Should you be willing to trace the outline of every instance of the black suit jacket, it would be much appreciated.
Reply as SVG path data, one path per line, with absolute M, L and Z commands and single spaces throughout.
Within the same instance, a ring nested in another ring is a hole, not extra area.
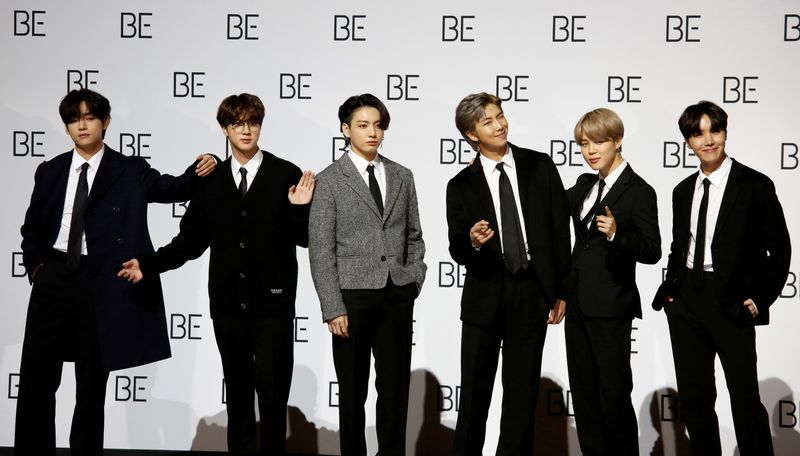
M 256 315 L 294 317 L 298 270 L 295 246 L 308 247 L 308 216 L 310 205 L 291 205 L 288 199 L 288 189 L 299 181 L 302 172 L 297 166 L 263 150 L 263 160 L 255 177 L 251 182 L 245 200 L 241 199 L 231 171 L 231 158 L 227 159 L 212 175 L 200 182 L 180 224 L 180 231 L 170 244 L 160 248 L 154 256 L 140 261 L 144 277 L 176 268 L 198 257 L 211 246 L 208 286 L 211 317 Z
M 497 229 L 498 225 L 490 191 L 480 160 L 476 159 L 471 165 L 461 171 L 449 181 L 446 194 L 449 248 L 452 258 L 459 264 L 466 266 L 466 276 L 461 302 L 461 320 L 478 325 L 488 324 L 494 318 L 500 299 L 505 272 L 499 231 L 478 252 L 472 247 L 469 233 L 472 226 L 480 220 L 487 220 L 493 229 Z M 548 307 L 552 307 L 558 294 L 559 287 L 569 269 L 569 216 L 566 195 L 558 172 L 550 157 L 542 153 L 510 145 L 515 162 L 521 203 L 532 266 L 537 277 Z
M 592 223 L 588 231 L 581 223 L 581 211 L 584 200 L 597 181 L 597 174 L 582 174 L 577 180 L 575 185 L 567 191 L 576 239 L 573 249 L 571 270 L 562 290 L 562 296 L 568 303 L 576 297 L 583 315 L 590 317 L 619 318 L 642 317 L 640 295 L 636 283 L 635 267 L 637 262 L 653 265 L 661 259 L 661 241 L 659 232 L 656 193 L 628 164 L 612 187 L 603 198 L 600 207 L 608 206 L 614 216 L 617 227 L 614 241 L 608 241 L 605 234 L 597 230 L 596 222 Z
M 776 194 L 774 184 L 767 176 L 730 158 L 732 165 L 718 215 L 711 246 L 714 271 L 715 290 L 721 305 L 728 315 L 738 323 L 769 324 L 769 308 L 778 297 L 787 279 L 791 257 L 791 243 L 782 208 Z M 673 214 L 672 237 L 666 279 L 657 292 L 653 302 L 653 308 L 659 310 L 665 305 L 667 297 L 675 297 L 686 274 L 686 265 L 690 234 L 691 208 L 697 173 L 691 175 L 676 186 L 673 192 Z M 743 304 L 748 298 L 753 300 L 758 308 L 758 314 L 754 320 Z
M 125 156 L 106 147 L 89 194 L 85 225 L 88 258 L 90 297 L 96 310 L 97 328 L 102 364 L 109 370 L 133 367 L 169 357 L 170 353 L 161 285 L 158 276 L 148 278 L 135 286 L 116 276 L 122 263 L 133 257 L 141 257 L 153 252 L 147 224 L 147 207 L 150 202 L 170 203 L 189 200 L 196 177 L 192 164 L 181 177 L 162 175 L 141 158 Z M 47 267 L 48 257 L 60 229 L 72 150 L 40 164 L 36 170 L 34 191 L 21 230 L 23 259 L 30 281 L 37 266 Z

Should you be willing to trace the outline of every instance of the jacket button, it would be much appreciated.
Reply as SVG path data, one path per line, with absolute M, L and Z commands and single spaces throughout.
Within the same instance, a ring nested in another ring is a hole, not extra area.
M 119 207 L 114 207 L 112 210 L 114 214 L 119 214 L 121 211 Z
M 386 257 L 385 256 L 381 256 L 381 261 L 386 261 Z
M 246 303 L 240 303 L 240 307 L 242 310 L 246 310 L 247 308 L 247 307 Z
M 245 249 L 245 244 L 244 242 L 240 242 L 239 245 L 239 247 L 243 249 L 244 247 Z
M 246 274 L 244 273 L 240 273 L 239 276 L 241 279 L 245 279 L 246 278 Z
M 124 239 L 121 238 L 117 238 L 116 241 L 117 244 L 120 245 L 124 244 Z
M 241 211 L 241 216 L 246 217 L 247 215 L 247 211 L 243 211 L 245 210 Z

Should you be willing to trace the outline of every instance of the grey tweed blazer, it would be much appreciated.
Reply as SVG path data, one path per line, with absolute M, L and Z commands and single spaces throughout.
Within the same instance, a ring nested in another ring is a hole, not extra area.
M 317 175 L 316 187 L 310 211 L 309 228 L 309 254 L 312 277 L 320 301 L 323 322 L 347 313 L 341 294 L 341 289 L 379 289 L 385 287 L 390 274 L 393 284 L 400 286 L 415 282 L 422 286 L 427 268 L 423 261 L 425 250 L 419 218 L 417 197 L 413 176 L 410 170 L 382 156 L 386 177 L 385 214 L 381 217 L 366 183 L 349 157 L 349 151 Z

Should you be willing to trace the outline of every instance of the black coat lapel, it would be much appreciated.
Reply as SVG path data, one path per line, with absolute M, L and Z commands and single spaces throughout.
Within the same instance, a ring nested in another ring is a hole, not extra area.
M 722 232 L 724 223 L 726 222 L 737 198 L 741 186 L 739 183 L 741 177 L 740 168 L 741 165 L 736 162 L 731 157 L 732 163 L 724 193 L 722 197 L 712 240 L 712 244 L 717 240 L 719 233 Z
M 89 193 L 87 207 L 90 208 L 95 206 L 102 197 L 120 177 L 124 172 L 124 168 L 121 163 L 123 159 L 122 155 L 106 146 L 105 150 Z
M 581 213 L 582 207 L 585 200 L 591 191 L 597 180 L 597 174 L 585 174 L 580 176 L 576 184 L 575 194 L 579 195 L 575 200 L 571 202 L 571 215 L 573 219 L 573 223 L 577 236 L 580 236 L 583 241 L 588 237 L 588 228 L 580 221 L 582 220 Z
M 498 227 L 497 218 L 491 193 L 484 172 L 481 162 L 480 157 L 476 157 L 475 161 L 470 165 L 469 172 L 469 183 L 472 188 L 479 203 L 486 213 L 490 214 L 490 228 L 497 230 Z

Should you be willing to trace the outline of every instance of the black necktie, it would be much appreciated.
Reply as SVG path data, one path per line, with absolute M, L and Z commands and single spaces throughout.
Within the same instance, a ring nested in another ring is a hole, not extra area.
M 503 162 L 499 162 L 496 167 L 500 173 L 499 182 L 499 193 L 503 243 L 505 264 L 508 271 L 515 274 L 520 268 L 525 269 L 528 265 L 527 255 L 525 250 L 520 221 L 512 187 L 509 179 L 504 170 Z
M 585 215 L 581 221 L 582 226 L 588 229 L 587 225 L 592 218 L 597 212 L 602 199 L 603 191 L 605 184 L 604 179 L 600 178 L 598 181 L 598 191 L 596 199 L 594 203 L 589 210 Z
M 383 205 L 383 201 L 380 189 L 374 173 L 375 173 L 374 165 L 370 163 L 367 168 L 369 184 L 369 189 L 375 202 L 381 216 L 383 216 L 384 207 Z
M 67 252 L 69 269 L 73 271 L 77 269 L 80 263 L 82 241 L 82 237 L 84 229 L 84 221 L 88 198 L 88 189 L 87 170 L 90 164 L 84 163 L 81 167 L 81 169 L 73 205 L 70 226 Z
M 708 178 L 703 179 L 703 194 L 700 205 L 698 214 L 697 227 L 695 234 L 695 248 L 693 260 L 693 274 L 695 286 L 699 288 L 703 287 L 704 256 L 705 248 L 706 226 L 707 211 L 708 211 L 709 190 L 710 182 Z
M 241 176 L 241 177 L 238 189 L 242 199 L 244 199 L 247 193 L 248 188 L 247 179 L 247 171 L 245 168 L 241 167 L 239 171 Z

